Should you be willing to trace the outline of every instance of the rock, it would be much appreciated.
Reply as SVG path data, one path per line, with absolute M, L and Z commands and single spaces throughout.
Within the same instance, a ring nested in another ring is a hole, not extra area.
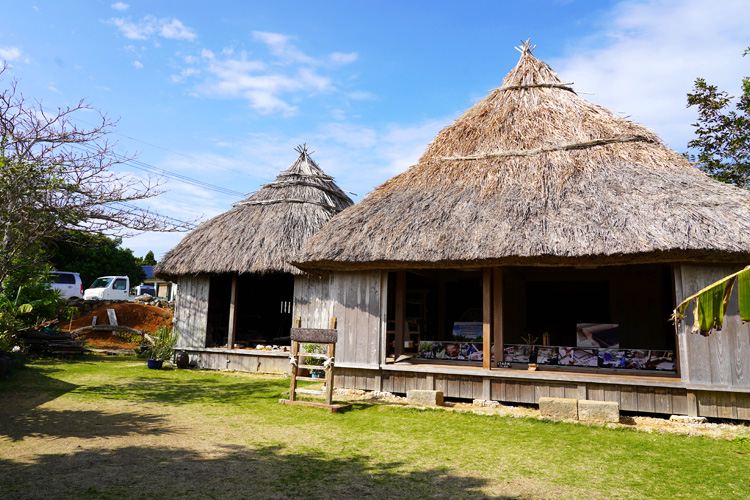
M 708 422 L 707 417 L 703 417 L 680 415 L 671 415 L 668 421 L 674 422 L 690 424 L 704 424 Z
M 620 418 L 619 415 L 619 402 L 602 401 L 580 400 L 578 403 L 578 418 L 582 421 L 606 423 L 618 423 Z
M 407 393 L 407 401 L 409 405 L 424 406 L 442 406 L 444 401 L 443 393 L 442 391 L 428 390 L 409 390 Z
M 539 408 L 542 416 L 548 418 L 557 420 L 568 419 L 576 420 L 578 417 L 578 400 L 565 398 L 555 398 L 543 397 L 539 399 Z
M 475 399 L 472 403 L 473 407 L 495 408 L 500 406 L 500 403 L 497 401 L 489 400 L 485 400 Z

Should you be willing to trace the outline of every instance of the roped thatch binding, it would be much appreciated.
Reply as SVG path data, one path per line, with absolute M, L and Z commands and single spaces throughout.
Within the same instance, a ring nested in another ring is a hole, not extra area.
M 205 273 L 302 273 L 288 263 L 308 239 L 336 214 L 351 205 L 352 201 L 334 182 L 332 177 L 325 174 L 311 158 L 306 147 L 302 145 L 295 149 L 299 154 L 297 160 L 274 180 L 246 199 L 235 204 L 232 209 L 204 223 L 185 237 L 180 243 L 166 254 L 154 269 L 154 274 L 161 278 L 174 280 L 178 276 Z
M 527 43 L 516 67 L 505 78 L 502 85 L 435 137 L 418 163 L 384 183 L 360 203 L 336 217 L 311 239 L 295 265 L 310 270 L 440 267 L 470 267 L 500 265 L 546 265 L 615 264 L 692 260 L 735 261 L 750 260 L 750 192 L 708 178 L 680 155 L 664 146 L 654 133 L 578 96 L 547 64 L 534 58 Z

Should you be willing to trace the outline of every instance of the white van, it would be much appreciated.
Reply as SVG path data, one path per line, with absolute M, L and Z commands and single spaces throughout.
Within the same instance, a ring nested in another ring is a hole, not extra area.
M 126 276 L 104 276 L 96 279 L 88 289 L 87 288 L 83 295 L 84 300 L 129 300 L 130 296 L 129 292 L 130 288 L 129 278 Z
M 73 297 L 81 298 L 83 295 L 83 288 L 81 279 L 79 273 L 59 271 L 53 271 L 49 273 L 47 281 L 52 289 L 59 290 L 60 294 L 63 299 L 69 299 Z

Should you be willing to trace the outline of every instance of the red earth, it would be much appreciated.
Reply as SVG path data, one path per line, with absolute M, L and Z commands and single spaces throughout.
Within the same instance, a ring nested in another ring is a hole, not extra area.
M 96 325 L 109 324 L 107 309 L 114 309 L 118 325 L 124 326 L 138 330 L 144 333 L 152 333 L 162 326 L 172 329 L 173 316 L 171 311 L 157 307 L 136 303 L 124 302 L 99 306 L 86 315 L 77 317 L 72 322 L 72 327 L 68 324 L 60 325 L 61 329 L 68 331 L 69 326 L 72 330 L 92 325 L 93 317 L 97 316 Z M 90 347 L 106 349 L 133 349 L 138 347 L 137 343 L 129 342 L 124 338 L 109 332 L 88 332 L 81 334 L 81 338 L 87 341 Z

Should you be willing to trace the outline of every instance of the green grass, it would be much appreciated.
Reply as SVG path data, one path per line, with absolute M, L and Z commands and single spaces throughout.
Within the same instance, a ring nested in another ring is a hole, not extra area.
M 629 498 L 686 498 L 707 499 L 750 498 L 750 447 L 743 438 L 732 441 L 503 417 L 360 403 L 343 414 L 332 414 L 321 409 L 280 405 L 278 401 L 289 389 L 288 378 L 177 370 L 153 371 L 135 358 L 90 357 L 74 361 L 40 361 L 0 381 L 0 498 L 156 498 L 259 498 Z M 44 477 L 51 488 L 38 489 L 39 477 Z

